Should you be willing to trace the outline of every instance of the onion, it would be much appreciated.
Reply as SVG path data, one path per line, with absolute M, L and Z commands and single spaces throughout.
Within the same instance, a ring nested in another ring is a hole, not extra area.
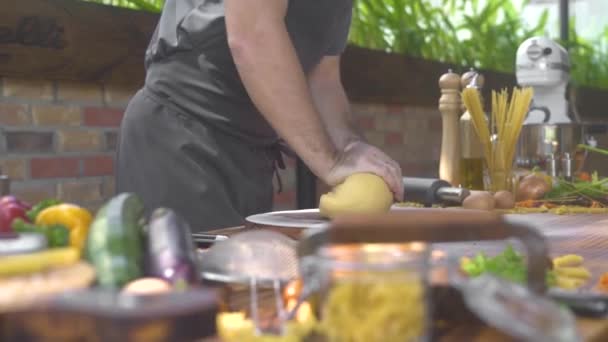
M 518 185 L 517 192 L 517 201 L 533 200 L 537 200 L 541 199 L 550 191 L 551 187 L 544 176 L 533 173 L 521 179 Z

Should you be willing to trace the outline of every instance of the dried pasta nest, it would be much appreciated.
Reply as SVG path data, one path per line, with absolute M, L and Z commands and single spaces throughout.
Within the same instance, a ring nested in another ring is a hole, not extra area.
M 67 291 L 83 289 L 89 287 L 95 279 L 95 272 L 92 266 L 85 262 L 80 262 L 73 265 L 50 269 L 46 271 L 28 275 L 0 278 L 0 312 L 4 312 L 22 308 L 47 300 L 53 296 Z

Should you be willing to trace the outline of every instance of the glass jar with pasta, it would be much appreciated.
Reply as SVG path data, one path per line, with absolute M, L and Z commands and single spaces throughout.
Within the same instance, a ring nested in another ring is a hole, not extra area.
M 428 325 L 427 272 L 428 268 L 428 245 L 415 242 L 404 244 L 377 244 L 335 245 L 322 248 L 318 253 L 321 288 L 319 295 L 319 331 L 327 342 L 390 342 L 421 341 L 426 340 Z

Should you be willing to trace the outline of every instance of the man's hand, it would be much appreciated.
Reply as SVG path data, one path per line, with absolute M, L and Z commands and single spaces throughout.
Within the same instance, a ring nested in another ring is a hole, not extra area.
M 376 174 L 384 179 L 393 193 L 396 200 L 403 201 L 403 186 L 402 173 L 399 164 L 379 149 L 373 146 L 360 141 L 356 141 L 349 143 L 340 155 L 336 163 L 329 173 L 322 178 L 329 186 L 334 186 L 340 183 L 347 177 L 355 173 L 362 173 L 364 172 Z

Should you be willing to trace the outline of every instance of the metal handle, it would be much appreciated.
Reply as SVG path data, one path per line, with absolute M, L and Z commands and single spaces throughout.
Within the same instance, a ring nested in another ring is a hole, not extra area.
M 551 117 L 551 114 L 549 110 L 546 106 L 531 106 L 528 111 L 528 113 L 526 116 L 526 118 L 530 116 L 529 115 L 532 111 L 536 110 L 540 111 L 544 113 L 544 118 L 542 122 L 543 123 L 548 123 Z
M 298 247 L 298 253 L 300 257 L 316 254 L 320 246 L 334 244 L 363 243 L 389 243 L 415 241 L 426 242 L 457 242 L 491 240 L 502 240 L 510 238 L 517 238 L 524 244 L 527 254 L 527 277 L 529 289 L 537 293 L 542 293 L 546 292 L 545 274 L 549 267 L 548 248 L 543 236 L 535 229 L 526 225 L 506 222 L 501 216 L 488 212 L 468 211 L 458 211 L 446 209 L 433 210 L 427 209 L 418 211 L 393 212 L 381 215 L 351 215 L 339 217 L 326 225 L 310 231 L 304 235 Z
M 0 177 L 0 196 L 5 196 L 10 195 L 11 190 L 10 188 L 11 182 L 10 184 L 10 179 L 7 175 L 1 174 Z
M 442 188 L 438 189 L 436 194 L 438 198 L 439 198 L 444 202 L 449 202 L 457 204 L 462 204 L 463 200 L 470 195 L 470 191 L 468 189 L 462 188 L 448 187 L 450 188 Z
M 449 182 L 440 179 L 407 177 L 403 177 L 404 191 L 404 197 L 409 201 L 421 203 L 427 207 L 431 207 L 433 204 L 445 202 L 460 204 L 471 193 L 466 189 L 453 187 Z

